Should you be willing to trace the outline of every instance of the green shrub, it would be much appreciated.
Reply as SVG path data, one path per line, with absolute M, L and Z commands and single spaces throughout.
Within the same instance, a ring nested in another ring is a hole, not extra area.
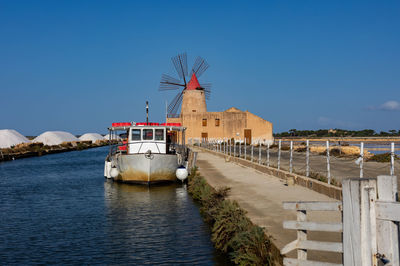
M 262 228 L 252 225 L 249 230 L 243 231 L 235 235 L 235 236 L 231 241 L 231 246 L 234 251 L 231 254 L 232 259 L 235 264 L 242 265 L 273 265 L 273 260 L 271 254 L 272 244 L 269 238 L 265 234 Z
M 248 230 L 251 224 L 248 218 L 245 216 L 246 212 L 240 208 L 237 202 L 223 201 L 215 218 L 215 222 L 212 231 L 212 240 L 215 244 L 216 248 L 224 252 L 227 252 L 230 245 L 232 239 L 240 232 Z
M 209 223 L 212 228 L 212 240 L 216 248 L 221 251 L 229 254 L 232 261 L 237 264 L 242 265 L 273 265 L 272 244 L 269 239 L 265 234 L 262 228 L 252 224 L 250 220 L 246 217 L 246 212 L 239 206 L 237 202 L 231 201 L 226 199 L 229 189 L 225 187 L 216 190 L 209 185 L 204 178 L 197 173 L 197 167 L 191 170 L 191 178 L 189 179 L 188 192 L 192 195 L 193 199 L 199 202 L 201 206 L 200 211 L 205 221 Z

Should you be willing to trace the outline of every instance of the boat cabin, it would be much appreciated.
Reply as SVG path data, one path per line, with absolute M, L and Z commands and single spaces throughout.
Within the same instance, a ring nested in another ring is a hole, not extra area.
M 184 144 L 184 134 L 185 128 L 181 127 L 180 123 L 161 123 L 163 124 L 155 123 L 113 123 L 111 128 L 109 128 L 110 132 L 110 136 L 112 136 L 112 132 L 117 131 L 125 131 L 120 135 L 124 137 L 119 141 L 123 143 L 118 144 L 118 150 L 123 153 L 130 154 L 141 154 L 150 153 L 167 154 L 176 153 L 177 147 L 180 146 L 180 143 Z M 182 132 L 182 138 L 180 141 L 178 132 Z

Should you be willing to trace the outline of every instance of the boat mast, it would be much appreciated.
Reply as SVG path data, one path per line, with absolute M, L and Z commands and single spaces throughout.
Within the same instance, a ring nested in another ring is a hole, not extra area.
M 148 101 L 146 101 L 146 123 L 148 126 L 148 109 L 149 109 L 148 105 Z

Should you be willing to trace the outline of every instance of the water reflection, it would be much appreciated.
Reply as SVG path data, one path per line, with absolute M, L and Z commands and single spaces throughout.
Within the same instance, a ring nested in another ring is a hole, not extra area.
M 89 150 L 72 152 L 0 163 L 0 265 L 56 264 L 67 265 L 76 264 L 81 265 L 104 264 L 140 265 L 145 264 L 194 264 L 209 265 L 226 263 L 225 258 L 217 255 L 212 245 L 208 227 L 202 220 L 197 207 L 188 195 L 184 186 L 174 184 L 169 186 L 152 187 L 128 185 L 104 181 L 103 172 L 104 159 L 108 148 L 98 148 Z
M 113 253 L 117 252 L 123 254 L 128 255 L 138 263 L 144 263 L 150 260 L 154 263 L 167 263 L 180 264 L 184 263 L 209 264 L 224 264 L 223 260 L 215 258 L 210 261 L 209 257 L 216 256 L 214 249 L 204 247 L 210 244 L 208 227 L 202 221 L 197 209 L 188 195 L 185 186 L 175 184 L 160 186 L 140 186 L 116 183 L 108 181 L 104 183 L 105 203 L 107 214 L 107 236 L 113 244 Z

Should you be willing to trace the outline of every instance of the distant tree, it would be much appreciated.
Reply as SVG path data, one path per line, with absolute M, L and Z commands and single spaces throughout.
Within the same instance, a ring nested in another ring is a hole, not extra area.
M 394 129 L 390 130 L 389 129 L 389 133 L 392 135 L 397 135 L 397 130 L 392 130 Z
M 297 136 L 297 130 L 295 129 L 290 129 L 289 132 L 290 135 L 293 136 Z

